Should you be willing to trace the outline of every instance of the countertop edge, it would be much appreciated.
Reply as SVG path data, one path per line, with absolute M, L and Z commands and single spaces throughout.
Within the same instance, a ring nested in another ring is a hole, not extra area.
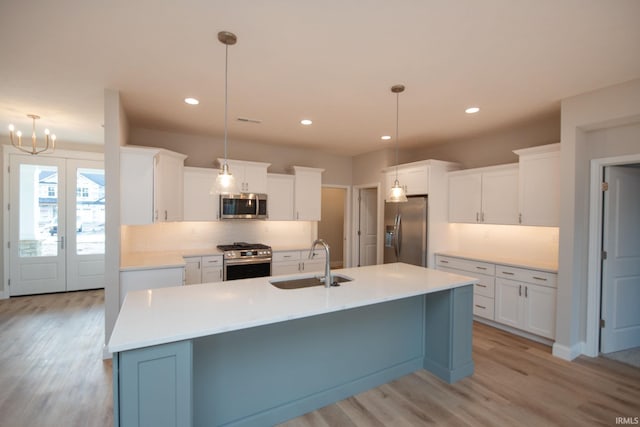
M 448 256 L 456 258 L 460 258 L 470 260 L 479 261 L 519 268 L 531 269 L 541 271 L 558 274 L 558 265 L 552 265 L 549 263 L 504 258 L 497 256 L 488 256 L 475 253 L 466 253 L 463 251 L 440 251 L 435 253 L 435 255 Z

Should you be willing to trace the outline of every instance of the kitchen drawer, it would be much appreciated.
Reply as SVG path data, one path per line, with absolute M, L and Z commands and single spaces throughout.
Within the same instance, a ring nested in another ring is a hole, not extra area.
M 222 267 L 223 261 L 223 257 L 220 255 L 215 255 L 213 256 L 203 256 L 202 259 L 203 268 L 212 267 Z
M 520 281 L 555 288 L 557 284 L 557 274 L 548 272 L 513 267 L 500 265 L 496 265 L 496 276 L 517 281 Z
M 482 295 L 474 294 L 474 299 L 473 314 L 487 319 L 494 320 L 494 299 Z
M 446 256 L 436 255 L 436 265 L 444 267 L 452 268 L 469 272 L 488 275 L 495 275 L 495 264 L 490 263 Z
M 488 276 L 480 274 L 473 275 L 479 280 L 479 283 L 474 284 L 474 295 L 481 295 L 490 298 L 494 298 L 495 292 L 495 277 L 491 276 Z
M 276 252 L 272 252 L 272 262 L 295 261 L 299 260 L 300 258 L 300 251 L 280 251 Z

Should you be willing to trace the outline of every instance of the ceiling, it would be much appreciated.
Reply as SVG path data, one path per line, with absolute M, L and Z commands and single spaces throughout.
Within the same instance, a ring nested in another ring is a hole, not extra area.
M 407 147 L 456 139 L 558 113 L 561 99 L 640 77 L 640 0 L 398 0 L 323 0 L 222 1 L 210 0 L 121 0 L 99 1 L 73 0 L 13 0 L 0 3 L 0 133 L 6 134 L 9 122 L 28 132 L 32 124 L 25 114 L 33 113 L 42 116 L 37 128 L 51 127 L 60 141 L 103 144 L 103 89 L 118 89 L 131 126 L 219 137 L 224 130 L 224 45 L 217 41 L 217 33 L 223 29 L 236 33 L 239 43 L 229 48 L 229 138 L 314 148 L 341 155 L 354 155 L 390 146 L 379 137 L 395 134 L 396 100 L 389 87 L 402 82 L 407 88 L 400 96 L 400 144 Z M 200 106 L 189 106 L 182 101 L 188 95 L 200 99 Z M 479 106 L 482 110 L 473 116 L 463 113 L 467 106 Z M 240 117 L 262 120 L 260 124 L 236 121 Z M 301 126 L 300 119 L 313 119 L 313 126 Z

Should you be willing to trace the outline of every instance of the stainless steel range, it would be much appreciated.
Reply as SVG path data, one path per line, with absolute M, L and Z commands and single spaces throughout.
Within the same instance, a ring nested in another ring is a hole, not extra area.
M 248 278 L 270 276 L 271 274 L 271 268 L 272 254 L 271 247 L 261 244 L 254 244 L 243 242 L 235 242 L 230 245 L 218 245 L 217 248 L 223 251 L 223 280 L 232 280 Z

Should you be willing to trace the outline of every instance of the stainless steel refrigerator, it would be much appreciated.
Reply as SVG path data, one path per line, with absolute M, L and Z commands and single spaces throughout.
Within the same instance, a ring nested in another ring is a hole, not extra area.
M 416 196 L 408 198 L 408 202 L 402 203 L 385 203 L 384 263 L 402 262 L 427 267 L 427 196 Z

